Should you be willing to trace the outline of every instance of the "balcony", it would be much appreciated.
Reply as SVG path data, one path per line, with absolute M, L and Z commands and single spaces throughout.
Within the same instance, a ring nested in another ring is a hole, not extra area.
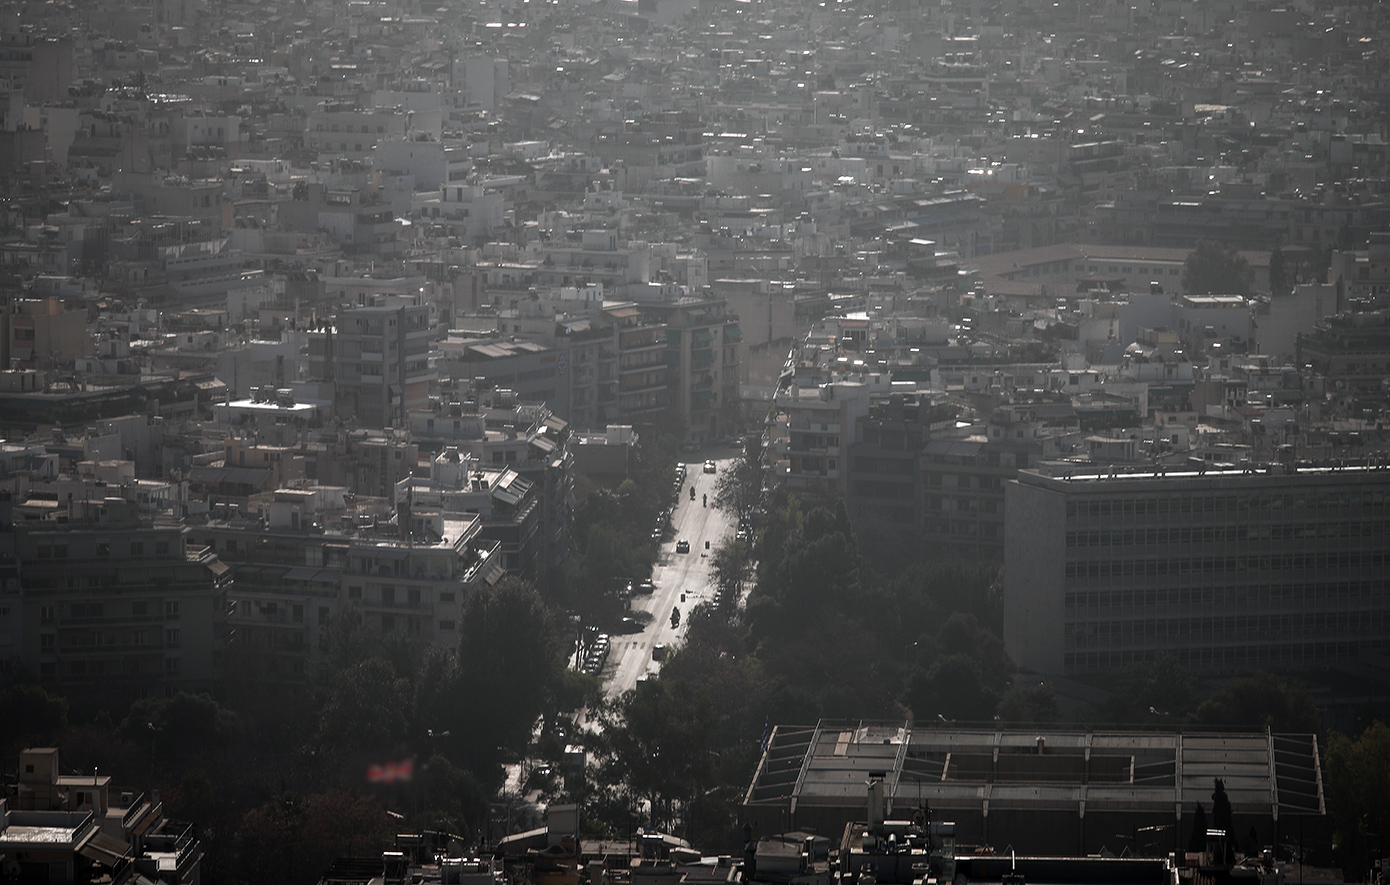
M 691 360 L 692 366 L 697 367 L 709 365 L 714 362 L 714 355 L 713 351 L 707 350 L 701 351 L 692 351 Z

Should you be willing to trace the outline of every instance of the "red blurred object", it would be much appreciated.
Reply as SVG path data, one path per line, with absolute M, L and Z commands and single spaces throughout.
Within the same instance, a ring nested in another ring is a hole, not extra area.
M 367 771 L 367 778 L 369 782 L 386 784 L 409 781 L 413 778 L 414 758 L 395 762 L 389 762 L 382 765 L 371 765 Z

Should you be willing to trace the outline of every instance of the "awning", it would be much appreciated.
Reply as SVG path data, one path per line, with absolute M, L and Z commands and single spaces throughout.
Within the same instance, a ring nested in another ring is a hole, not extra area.
M 98 831 L 87 842 L 78 853 L 94 862 L 110 868 L 123 859 L 130 857 L 131 853 L 131 847 L 122 841 Z
M 735 323 L 724 328 L 724 336 L 726 341 L 731 341 L 736 342 L 742 340 L 742 335 L 740 327 Z

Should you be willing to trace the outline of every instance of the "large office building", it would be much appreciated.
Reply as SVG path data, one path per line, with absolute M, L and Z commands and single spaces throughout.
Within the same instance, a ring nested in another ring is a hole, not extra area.
M 1087 470 L 1054 477 L 1024 470 L 1006 487 L 1004 637 L 1009 654 L 1024 669 L 1055 674 L 1114 670 L 1167 652 L 1194 672 L 1300 668 L 1356 659 L 1361 653 L 1390 647 L 1390 468 L 1383 466 L 1293 466 L 1135 473 Z

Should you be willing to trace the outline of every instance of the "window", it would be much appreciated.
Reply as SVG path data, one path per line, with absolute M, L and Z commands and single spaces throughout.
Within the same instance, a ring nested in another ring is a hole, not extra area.
M 51 545 L 40 545 L 37 549 L 37 559 L 47 559 L 52 558 L 53 550 Z
M 56 617 L 55 607 L 51 605 L 42 605 L 40 608 L 40 619 L 42 624 L 50 624 L 54 622 Z
M 440 631 L 451 631 L 455 629 L 455 620 L 442 620 L 438 622 Z
M 179 659 L 171 657 L 165 659 L 165 672 L 166 676 L 177 676 L 179 672 Z
M 158 556 L 167 556 L 170 552 L 170 545 L 168 541 L 155 541 L 155 554 Z
M 148 603 L 144 601 L 136 601 L 131 603 L 131 613 L 133 617 L 142 617 L 147 615 Z
M 304 619 L 304 606 L 301 604 L 292 604 L 292 620 L 296 623 L 303 623 Z
M 111 546 L 109 542 L 98 542 L 96 545 L 96 556 L 99 558 L 109 558 Z
M 165 629 L 165 642 L 167 647 L 174 648 L 178 647 L 180 643 L 180 631 L 177 629 Z
M 318 623 L 322 625 L 326 624 L 329 616 L 329 608 L 325 606 L 321 606 L 318 610 Z
M 165 614 L 166 618 L 178 619 L 179 615 L 179 602 L 175 600 L 176 601 L 165 601 Z
M 451 591 L 441 591 L 439 595 L 439 601 L 442 603 L 446 602 L 451 603 L 455 601 L 455 594 Z
M 349 599 L 358 600 L 362 598 L 362 586 L 349 586 L 348 591 L 348 595 Z
M 383 586 L 381 589 L 381 604 L 385 606 L 395 605 L 395 589 L 391 586 Z
M 409 588 L 407 591 L 407 601 L 410 606 L 419 606 L 421 599 L 421 591 L 417 588 Z
M 395 617 L 392 615 L 382 615 L 382 630 L 384 634 L 388 634 L 394 631 L 395 627 Z
M 144 552 L 144 544 L 140 541 L 133 541 L 130 545 L 130 552 L 132 556 L 143 556 Z
M 40 638 L 40 647 L 42 651 L 50 652 L 56 647 L 56 634 L 42 634 Z

